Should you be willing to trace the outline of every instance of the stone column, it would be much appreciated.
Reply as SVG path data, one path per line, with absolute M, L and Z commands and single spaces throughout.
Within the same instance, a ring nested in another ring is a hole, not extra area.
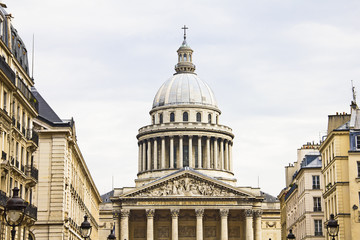
M 244 213 L 246 220 L 246 240 L 252 240 L 254 239 L 253 222 L 253 211 L 250 209 L 246 209 L 244 212 Z
M 228 240 L 228 219 L 229 209 L 220 209 L 221 223 L 221 240 Z
M 113 213 L 113 218 L 115 226 L 115 233 L 114 233 L 117 238 L 120 238 L 120 231 L 121 225 L 119 224 L 121 224 L 120 220 L 121 212 L 120 210 L 115 210 Z
M 145 171 L 147 169 L 146 162 L 146 143 L 144 140 L 142 143 L 142 163 L 143 161 L 142 167 L 142 171 Z
M 220 139 L 220 169 L 224 170 L 225 169 L 224 154 L 224 139 Z
M 188 149 L 189 159 L 189 167 L 194 168 L 192 153 L 192 136 L 188 136 L 189 142 L 188 140 L 188 145 L 189 151 Z
M 178 218 L 180 210 L 181 209 L 171 209 L 172 225 L 172 240 L 178 240 Z
M 142 157 L 141 159 L 142 155 L 142 145 L 139 141 L 138 146 L 138 172 L 141 172 L 142 170 L 142 165 L 141 167 L 142 163 Z
M 232 152 L 232 142 L 229 142 L 229 169 L 232 173 L 233 169 L 233 165 Z
M 201 136 L 198 136 L 198 168 L 202 168 L 203 164 L 202 163 L 202 145 Z
M 161 137 L 161 169 L 165 169 L 166 168 L 165 159 L 165 137 Z
M 155 209 L 146 209 L 147 221 L 147 240 L 153 240 L 154 238 L 154 219 Z
M 225 164 L 224 168 L 225 170 L 229 170 L 229 141 L 226 141 L 225 146 Z
M 151 154 L 151 141 L 149 138 L 148 140 L 147 144 L 148 142 L 147 157 L 147 170 L 151 170 L 151 165 L 152 161 Z
M 262 214 L 262 210 L 256 210 L 255 212 L 254 210 L 255 220 L 255 240 L 261 240 L 261 230 L 262 230 L 261 226 Z
M 177 167 L 181 169 L 182 167 L 183 169 L 183 136 L 179 136 L 179 156 L 178 163 Z
M 209 168 L 207 169 L 211 168 L 210 164 L 211 164 L 210 148 L 210 137 L 207 137 L 206 140 L 206 148 L 207 152 L 206 161 L 206 168 Z
M 196 240 L 203 240 L 203 221 L 204 209 L 200 209 L 202 208 L 199 209 L 195 209 L 196 217 Z
M 214 151 L 213 149 L 214 155 L 214 169 L 218 169 L 218 145 L 217 138 L 215 138 L 214 141 Z
M 153 154 L 154 164 L 153 169 L 157 169 L 158 163 L 158 154 L 157 147 L 158 145 L 157 138 L 154 138 L 153 141 Z
M 174 137 L 172 136 L 170 136 L 170 167 L 171 169 L 174 168 Z
M 128 240 L 129 238 L 129 221 L 130 209 L 122 209 L 121 212 L 121 222 L 120 237 L 121 235 L 120 240 Z

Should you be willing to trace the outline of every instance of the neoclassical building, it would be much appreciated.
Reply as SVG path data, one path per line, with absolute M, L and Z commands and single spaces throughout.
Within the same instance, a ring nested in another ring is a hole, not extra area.
M 236 186 L 236 179 L 233 172 L 233 159 L 232 152 L 234 136 L 230 127 L 219 124 L 221 113 L 214 94 L 209 85 L 197 76 L 193 62 L 193 51 L 186 42 L 186 34 L 184 40 L 178 51 L 178 62 L 175 67 L 176 73 L 161 86 L 155 96 L 150 114 L 151 118 L 151 125 L 140 128 L 137 136 L 139 149 L 138 158 L 138 172 L 134 188 L 116 188 L 111 192 L 103 196 L 104 203 L 100 206 L 100 222 L 99 239 L 105 239 L 111 229 L 115 229 L 116 237 L 121 240 L 146 239 L 170 239 L 174 240 L 181 239 L 237 239 L 241 240 L 280 239 L 280 207 L 277 199 L 261 192 L 259 188 L 243 187 Z

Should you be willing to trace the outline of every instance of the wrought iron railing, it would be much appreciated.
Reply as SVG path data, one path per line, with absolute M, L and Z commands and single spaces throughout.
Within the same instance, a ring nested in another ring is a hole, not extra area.
M 15 85 L 15 78 L 16 76 L 14 72 L 6 62 L 4 57 L 0 57 L 0 70 L 8 77 L 11 82 Z
M 26 206 L 25 210 L 25 214 L 30 217 L 37 220 L 37 207 L 33 205 L 26 202 L 25 201 Z
M 31 140 L 37 144 L 35 145 L 38 145 L 39 137 L 38 138 L 38 133 L 37 132 L 33 130 L 32 133 L 32 135 Z
M 38 180 L 38 169 L 32 166 L 28 166 L 26 167 L 27 169 L 27 176 L 29 176 L 37 180 Z

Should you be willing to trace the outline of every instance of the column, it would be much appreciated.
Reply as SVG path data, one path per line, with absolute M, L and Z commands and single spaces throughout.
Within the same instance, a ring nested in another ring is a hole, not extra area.
M 246 240 L 252 240 L 254 239 L 253 224 L 253 211 L 250 209 L 246 209 L 244 212 L 244 213 L 246 220 Z
M 202 139 L 201 138 L 203 137 L 199 136 L 198 137 L 198 168 L 202 168 L 203 167 L 202 160 L 202 141 L 201 141 Z
M 225 166 L 224 159 L 224 139 L 220 139 L 220 169 L 224 170 Z
M 181 209 L 171 209 L 172 225 L 172 240 L 178 240 L 178 218 L 180 210 Z
M 228 240 L 228 217 L 229 209 L 220 209 L 221 223 L 221 240 Z
M 189 151 L 188 149 L 189 157 L 189 167 L 194 168 L 193 160 L 192 155 L 192 136 L 188 136 L 188 145 Z
M 261 240 L 261 234 L 262 236 L 261 230 L 262 230 L 261 226 L 262 214 L 262 210 L 256 210 L 255 212 L 254 210 L 255 220 L 255 240 Z
M 229 169 L 232 173 L 233 169 L 233 165 L 232 152 L 232 142 L 229 142 Z
M 142 165 L 142 158 L 141 160 L 142 154 L 142 145 L 139 141 L 138 146 L 138 172 L 139 172 L 143 171 L 141 170 L 142 168 L 141 163 Z
M 229 141 L 226 141 L 225 146 L 225 164 L 224 168 L 225 170 L 229 170 Z
M 179 136 L 179 153 L 178 166 L 177 164 L 178 168 L 183 168 L 183 136 Z
M 142 171 L 145 171 L 147 169 L 146 162 L 146 143 L 144 140 L 142 143 L 142 163 L 143 161 L 142 167 Z
M 129 238 L 129 221 L 130 209 L 122 209 L 121 212 L 121 226 L 120 233 L 121 235 L 120 240 L 128 240 Z
M 218 147 L 217 138 L 215 138 L 214 141 L 214 151 L 213 149 L 214 155 L 214 169 L 218 169 Z
M 151 170 L 151 165 L 152 161 L 151 158 L 152 160 L 151 155 L 151 139 L 148 139 L 148 140 L 147 144 L 148 142 L 147 157 L 147 170 Z
M 121 213 L 120 210 L 115 210 L 113 214 L 113 218 L 115 226 L 115 233 L 114 233 L 117 238 L 120 238 L 120 229 L 121 225 L 119 224 L 121 224 L 120 219 L 121 214 L 119 213 Z
M 171 169 L 174 168 L 174 137 L 172 136 L 170 136 L 170 167 Z
M 207 154 L 206 159 L 206 168 L 209 168 L 207 169 L 211 168 L 210 163 L 211 165 L 210 149 L 210 137 L 207 137 L 206 140 L 206 150 Z
M 165 169 L 166 168 L 165 159 L 165 137 L 161 137 L 161 169 Z
M 195 209 L 196 217 L 196 240 L 203 240 L 203 221 L 204 209 Z
M 158 145 L 157 138 L 154 138 L 153 141 L 153 147 L 154 145 L 153 150 L 154 148 L 153 154 L 154 164 L 153 169 L 157 169 L 158 163 L 158 156 L 157 158 L 158 154 L 157 147 Z
M 155 209 L 146 209 L 147 223 L 147 240 L 153 240 L 154 238 L 154 219 Z

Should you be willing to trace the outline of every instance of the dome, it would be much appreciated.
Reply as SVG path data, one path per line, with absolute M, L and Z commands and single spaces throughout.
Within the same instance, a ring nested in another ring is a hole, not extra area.
M 183 105 L 191 104 L 192 105 L 198 105 L 209 106 L 217 108 L 217 103 L 213 92 L 210 87 L 195 74 L 193 73 L 180 73 L 176 74 L 168 80 L 161 86 L 156 95 L 153 102 L 153 108 L 164 106 Z

